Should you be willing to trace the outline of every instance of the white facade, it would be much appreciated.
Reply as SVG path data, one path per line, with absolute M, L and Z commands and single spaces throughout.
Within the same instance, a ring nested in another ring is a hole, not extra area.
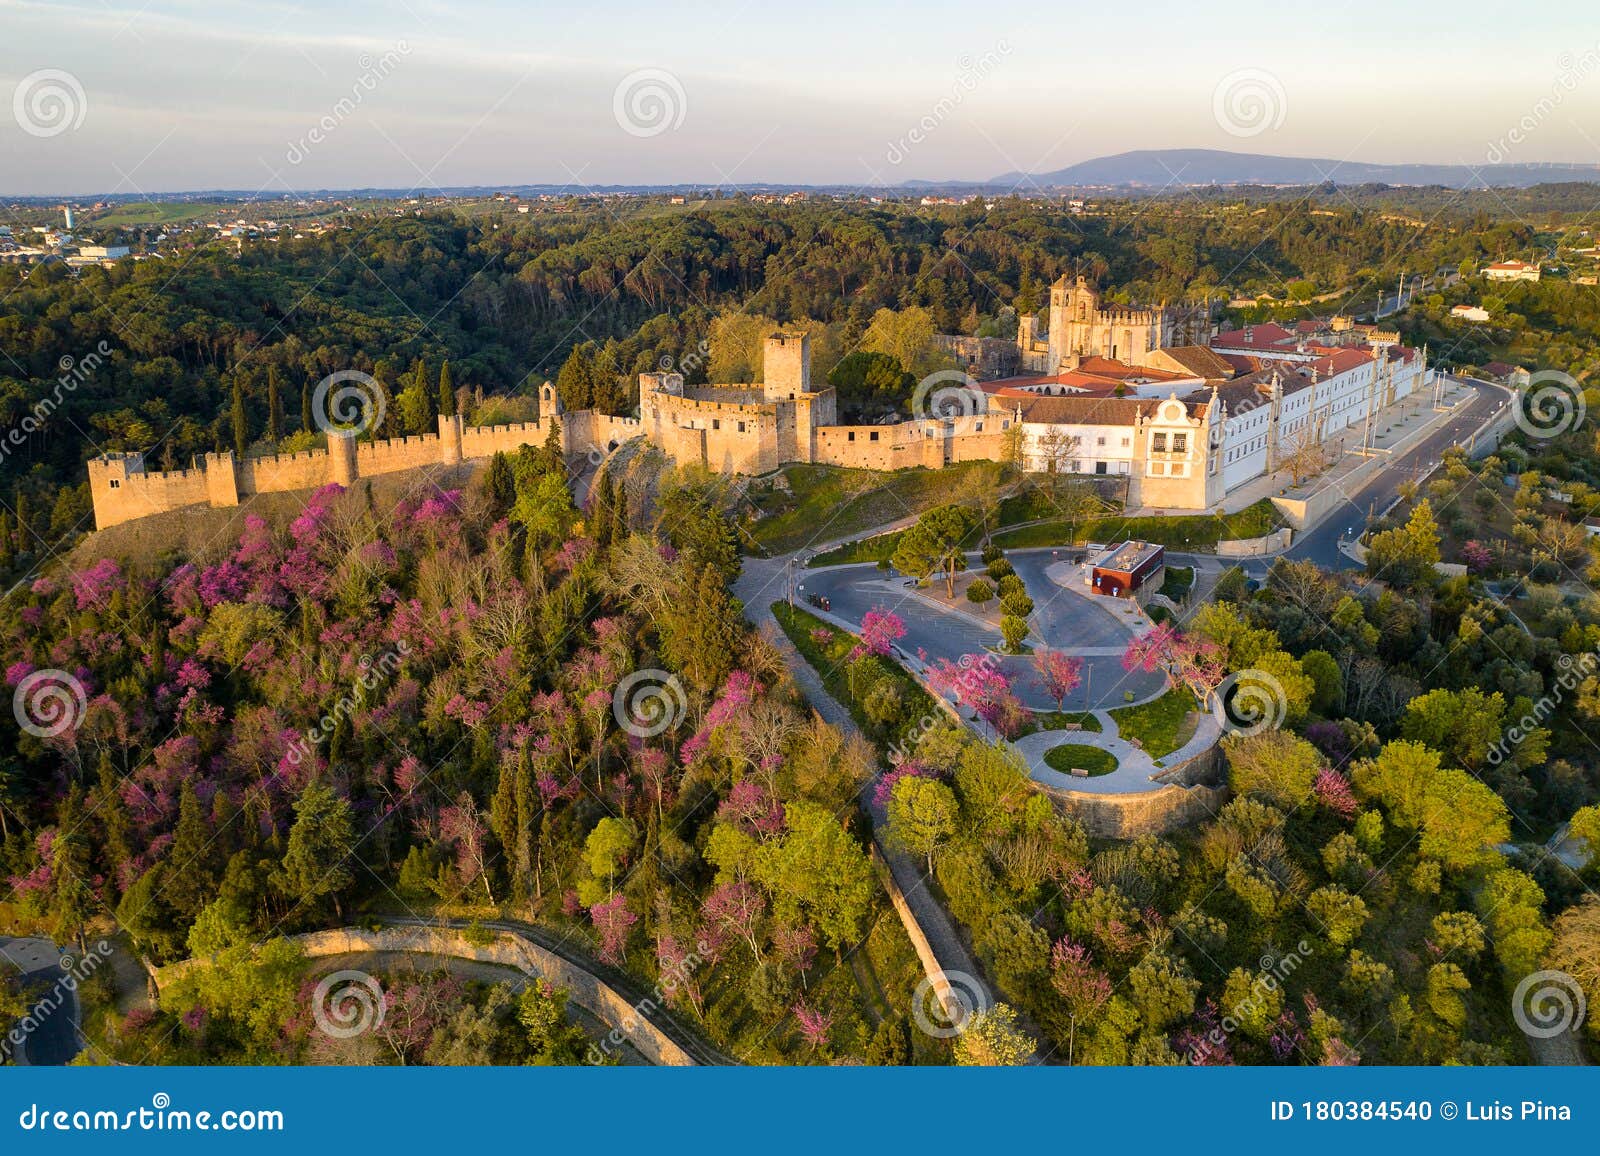
M 1135 427 L 1123 425 L 1048 423 L 1024 422 L 1021 450 L 1024 470 L 1044 473 L 1051 472 L 1114 476 L 1126 476 L 1130 473 L 1134 456 L 1133 437 Z
M 1541 266 L 1536 263 L 1529 263 L 1517 261 L 1493 263 L 1484 269 L 1482 275 L 1487 279 L 1493 281 L 1515 281 L 1520 280 L 1538 282 L 1541 275 Z

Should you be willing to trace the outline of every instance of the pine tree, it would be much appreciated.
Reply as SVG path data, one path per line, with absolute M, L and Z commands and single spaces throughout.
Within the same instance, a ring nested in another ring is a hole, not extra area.
M 114 885 L 121 867 L 133 857 L 131 838 L 132 820 L 121 794 L 110 751 L 103 750 L 99 761 L 96 794 L 96 813 L 100 822 L 101 838 L 100 853 L 106 868 L 105 875 Z
M 284 431 L 283 427 L 284 419 L 279 375 L 275 366 L 269 366 L 267 373 L 267 435 L 274 444 L 282 438 Z
M 232 388 L 232 423 L 233 445 L 236 460 L 242 461 L 246 458 L 250 442 L 250 431 L 242 382 L 239 376 L 235 375 Z
M 457 415 L 457 399 L 451 376 L 448 359 L 441 366 L 438 389 L 438 412 L 440 416 L 450 417 Z
M 562 444 L 560 421 L 552 420 L 544 443 L 537 454 L 535 465 L 535 476 L 553 473 L 565 475 L 565 460 Z
M 166 879 L 165 898 L 185 920 L 191 921 L 214 896 L 216 877 L 211 856 L 211 835 L 191 780 L 185 780 L 181 789 L 179 815 L 173 841 L 165 860 L 169 867 Z
M 496 452 L 491 458 L 484 477 L 484 492 L 497 519 L 506 516 L 516 498 L 515 478 L 510 459 L 505 452 Z
M 604 548 L 610 545 L 614 518 L 613 507 L 613 490 L 609 472 L 603 469 L 594 483 L 594 497 L 589 520 L 592 527 L 592 536 L 599 547 Z
M 83 833 L 84 808 L 82 788 L 74 783 L 60 809 L 57 821 L 58 834 L 53 846 L 51 867 L 52 891 L 50 907 L 55 937 L 59 940 L 75 940 L 82 952 L 84 945 L 84 927 L 94 911 L 94 895 L 91 883 L 92 874 L 88 842 Z

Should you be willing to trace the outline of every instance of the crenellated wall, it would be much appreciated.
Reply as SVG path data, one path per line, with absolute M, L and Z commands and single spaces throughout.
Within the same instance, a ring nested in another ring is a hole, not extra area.
M 241 498 L 257 494 L 313 489 L 332 482 L 348 486 L 358 478 L 380 476 L 438 464 L 453 465 L 530 445 L 542 445 L 548 436 L 549 420 L 500 426 L 464 428 L 460 416 L 439 417 L 440 433 L 361 443 L 348 434 L 329 433 L 329 449 L 256 457 L 237 463 L 232 453 L 206 454 L 197 469 L 167 472 L 147 472 L 142 454 L 110 454 L 90 461 L 87 466 L 98 529 L 187 506 L 204 504 L 219 508 L 238 505 Z M 563 449 L 567 454 L 585 453 L 597 445 L 612 448 L 641 432 L 637 420 L 581 413 L 561 416 Z

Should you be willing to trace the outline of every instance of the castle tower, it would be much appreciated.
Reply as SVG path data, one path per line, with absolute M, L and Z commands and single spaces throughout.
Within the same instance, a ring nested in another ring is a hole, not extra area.
M 810 391 L 810 336 L 802 332 L 779 332 L 769 336 L 765 341 L 763 355 L 763 399 L 768 402 L 790 400 Z
M 140 516 L 146 512 L 127 499 L 129 477 L 146 473 L 142 453 L 109 453 L 90 460 L 87 465 L 92 501 L 97 529 L 103 529 Z
M 446 465 L 460 464 L 463 459 L 462 445 L 463 431 L 463 418 L 460 414 L 450 415 L 441 414 L 437 417 L 440 442 L 440 462 Z
M 329 480 L 347 488 L 353 485 L 358 476 L 356 442 L 354 433 L 350 431 L 332 429 L 328 431 L 328 448 L 330 468 Z
M 234 455 L 230 450 L 219 453 L 207 453 L 204 458 L 205 485 L 209 503 L 214 509 L 238 506 L 238 478 Z
M 539 418 L 541 422 L 551 417 L 558 416 L 565 412 L 563 403 L 556 388 L 553 383 L 547 380 L 541 387 L 539 397 Z

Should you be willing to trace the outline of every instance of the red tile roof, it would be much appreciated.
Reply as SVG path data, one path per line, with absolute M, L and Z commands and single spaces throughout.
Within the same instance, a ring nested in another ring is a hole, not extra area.
M 1250 348 L 1255 347 L 1274 347 L 1294 344 L 1297 339 L 1294 333 L 1274 323 L 1266 323 L 1241 330 L 1219 333 L 1212 341 L 1212 347 Z

